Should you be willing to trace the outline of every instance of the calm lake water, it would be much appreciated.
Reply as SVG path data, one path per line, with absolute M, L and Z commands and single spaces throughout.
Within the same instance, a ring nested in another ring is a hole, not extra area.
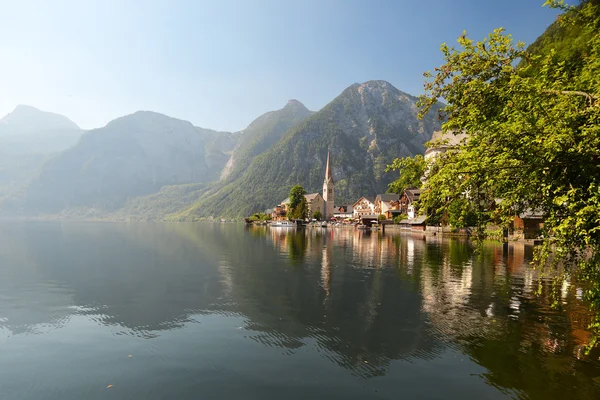
M 539 296 L 537 275 L 527 265 L 533 251 L 529 246 L 489 244 L 477 255 L 466 241 L 411 235 L 385 235 L 347 230 L 291 231 L 220 224 L 6 223 L 0 225 L 0 399 L 467 399 L 600 399 L 600 362 L 583 356 L 581 349 L 588 337 L 589 316 L 577 285 L 563 284 L 561 309 L 552 309 L 548 282 Z

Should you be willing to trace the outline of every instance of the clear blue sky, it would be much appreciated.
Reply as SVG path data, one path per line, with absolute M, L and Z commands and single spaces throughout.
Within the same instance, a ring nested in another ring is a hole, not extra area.
M 290 97 L 300 100 L 310 109 L 317 111 L 352 83 L 376 79 L 387 80 L 401 90 L 413 94 L 422 93 L 422 72 L 441 64 L 439 47 L 442 42 L 452 43 L 465 29 L 473 39 L 479 39 L 497 27 L 505 27 L 515 38 L 530 43 L 554 20 L 556 11 L 541 7 L 543 0 L 388 0 L 346 0 L 200 1 L 56 0 L 52 1 L 0 0 L 0 115 L 8 113 L 19 103 L 66 115 L 84 128 L 98 127 L 117 117 L 140 110 L 151 110 L 188 120 L 199 126 L 224 130 L 241 130 L 257 116 L 267 111 L 282 108 Z

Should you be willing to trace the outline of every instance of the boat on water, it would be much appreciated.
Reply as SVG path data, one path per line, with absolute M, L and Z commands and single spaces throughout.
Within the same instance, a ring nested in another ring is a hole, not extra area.
M 270 224 L 271 227 L 279 227 L 290 228 L 294 228 L 297 226 L 294 222 L 288 221 L 277 221 Z

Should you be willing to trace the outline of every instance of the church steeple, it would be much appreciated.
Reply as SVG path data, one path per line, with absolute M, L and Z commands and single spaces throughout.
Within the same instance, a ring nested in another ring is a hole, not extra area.
M 325 176 L 323 186 L 323 198 L 325 201 L 325 214 L 326 218 L 332 218 L 334 211 L 334 185 L 332 169 L 330 163 L 330 152 L 328 151 L 326 166 Z
M 326 182 L 329 181 L 333 182 L 332 172 L 330 166 L 330 152 L 328 151 L 326 166 L 325 179 Z

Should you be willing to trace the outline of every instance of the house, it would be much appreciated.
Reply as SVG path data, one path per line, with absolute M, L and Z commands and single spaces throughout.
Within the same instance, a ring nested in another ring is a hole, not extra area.
M 456 134 L 452 131 L 442 132 L 444 131 L 437 131 L 433 133 L 432 138 L 430 142 L 431 146 L 425 151 L 424 158 L 426 161 L 434 158 L 444 153 L 449 149 L 462 145 L 468 139 L 468 134 L 464 133 L 460 133 Z
M 530 210 L 526 210 L 515 217 L 513 221 L 513 227 L 515 231 L 522 231 L 524 239 L 535 239 L 539 237 L 544 225 L 544 221 L 542 213 L 540 212 Z
M 312 193 L 304 195 L 307 204 L 308 212 L 308 218 L 312 218 L 313 214 L 318 210 L 324 217 L 325 209 L 325 201 L 320 193 Z M 290 203 L 289 197 L 283 201 L 279 207 L 285 208 L 287 214 L 287 209 Z
M 435 158 L 453 148 L 460 146 L 465 143 L 468 138 L 468 134 L 464 133 L 460 133 L 454 134 L 454 131 L 449 131 L 445 132 L 441 131 L 437 131 L 433 133 L 429 146 L 425 152 L 424 158 L 428 166 L 424 174 L 421 178 L 422 183 L 426 182 L 430 167 Z
M 357 219 L 365 216 L 369 216 L 376 215 L 375 210 L 375 199 L 366 197 L 363 196 L 352 205 L 353 209 L 353 217 Z
M 415 218 L 402 220 L 399 224 L 403 227 L 408 228 L 414 231 L 425 231 L 426 229 L 426 221 L 427 217 L 425 216 L 418 216 Z
M 334 209 L 333 216 L 337 219 L 339 219 L 352 218 L 353 214 L 353 210 L 352 205 L 339 205 L 334 207 Z
M 287 218 L 287 207 L 282 205 L 277 205 L 279 206 L 274 207 L 272 212 L 271 214 L 272 220 L 277 221 L 286 220 Z
M 417 212 L 415 202 L 419 200 L 421 193 L 420 189 L 413 188 L 411 189 L 406 189 L 400 198 L 399 202 L 399 206 L 400 214 L 406 215 L 410 218 L 414 218 L 417 216 Z
M 396 194 L 378 194 L 375 199 L 375 213 L 379 215 L 385 215 L 389 219 L 391 215 L 391 210 L 398 209 L 399 203 L 399 196 Z

